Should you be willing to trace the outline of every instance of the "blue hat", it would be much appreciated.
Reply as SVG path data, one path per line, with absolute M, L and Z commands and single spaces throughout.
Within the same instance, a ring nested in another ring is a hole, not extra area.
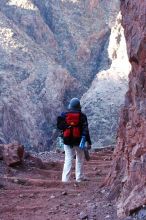
M 72 98 L 70 101 L 68 108 L 70 110 L 81 110 L 80 100 L 77 98 Z

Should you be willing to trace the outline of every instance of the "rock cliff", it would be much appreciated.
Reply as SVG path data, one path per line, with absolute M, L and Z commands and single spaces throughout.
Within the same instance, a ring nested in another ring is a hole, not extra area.
M 0 102 L 0 139 L 2 143 L 8 143 L 14 140 L 16 140 L 22 143 L 29 148 L 38 148 L 42 150 L 48 146 L 51 141 L 51 134 L 49 137 L 50 127 L 52 128 L 52 124 L 56 118 L 55 115 L 61 111 L 63 107 L 63 99 L 67 89 L 69 87 L 77 89 L 79 84 L 76 80 L 72 78 L 70 74 L 49 57 L 44 50 L 43 50 L 1 12 L 0 13 L 0 58 L 0 93 L 1 97 Z
M 100 140 L 98 145 L 105 145 L 113 143 L 117 124 L 119 107 L 123 100 L 123 93 L 125 93 L 127 80 L 128 70 L 122 70 L 115 67 L 115 61 L 120 61 L 118 53 L 119 53 L 123 40 L 121 40 L 122 30 L 119 18 L 115 25 L 115 21 L 119 12 L 119 0 L 113 0 L 109 3 L 107 0 L 101 1 L 94 0 L 90 1 L 48 0 L 41 1 L 37 0 L 1 0 L 0 5 L 0 80 L 1 86 L 0 97 L 0 142 L 5 143 L 12 142 L 16 139 L 27 147 L 42 150 L 50 148 L 56 136 L 55 124 L 57 114 L 64 109 L 70 98 L 76 96 L 82 99 L 83 109 L 89 118 L 89 125 L 92 129 L 91 134 L 93 142 Z M 118 98 L 111 102 L 111 107 L 107 103 L 108 99 L 107 94 L 119 91 Z M 114 36 L 116 46 L 114 48 L 110 39 Z M 103 104 L 99 104 L 100 99 L 104 99 Z M 112 138 L 106 135 L 110 132 L 112 133 Z M 110 56 L 108 50 L 112 50 Z M 106 110 L 112 108 L 111 112 Z M 102 118 L 100 113 L 104 112 Z M 110 117 L 112 111 L 112 122 Z M 103 140 L 106 136 L 105 144 Z M 95 75 L 100 72 L 99 76 Z M 106 77 L 106 81 L 102 79 Z M 97 123 L 93 123 L 96 119 Z M 106 83 L 106 88 L 103 87 Z M 90 111 L 87 110 L 90 106 Z M 114 26 L 116 30 L 114 33 Z M 82 97 L 85 92 L 86 94 Z
M 99 147 L 104 146 L 116 144 L 115 143 L 117 131 L 117 126 L 119 118 L 119 111 L 121 106 L 124 102 L 123 98 L 127 90 L 128 84 L 127 77 L 128 79 L 128 74 L 130 70 L 130 65 L 128 61 L 128 58 L 126 50 L 126 45 L 124 35 L 123 28 L 121 24 L 121 14 L 119 13 L 115 21 L 115 25 L 112 27 L 111 32 L 110 39 L 108 47 L 108 56 L 111 60 L 111 66 L 107 70 L 103 70 L 98 72 L 91 85 L 87 92 L 83 95 L 81 100 L 82 102 L 84 111 L 87 113 L 89 120 L 89 127 L 93 142 L 93 147 Z
M 121 113 L 120 125 L 119 126 L 117 141 L 117 145 L 113 155 L 114 161 L 113 167 L 109 176 L 108 183 L 112 185 L 111 193 L 113 197 L 118 196 L 118 216 L 128 215 L 140 209 L 146 205 L 146 187 L 145 183 L 146 179 L 146 24 L 146 2 L 144 1 L 139 2 L 132 0 L 128 0 L 126 1 L 121 1 L 121 7 L 123 18 L 123 28 L 124 26 L 129 59 L 132 66 L 132 70 L 129 76 L 129 89 L 126 94 L 125 103 L 124 107 Z

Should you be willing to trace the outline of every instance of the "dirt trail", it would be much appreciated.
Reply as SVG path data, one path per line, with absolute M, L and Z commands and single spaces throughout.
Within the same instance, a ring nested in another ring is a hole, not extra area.
M 2 183 L 0 186 L 0 220 L 77 220 L 81 219 L 100 220 L 118 220 L 114 204 L 107 200 L 108 189 L 98 187 L 101 185 L 109 171 L 112 161 L 112 150 L 108 149 L 104 150 L 101 150 L 97 152 L 91 153 L 91 159 L 89 162 L 85 162 L 85 174 L 90 180 L 79 183 L 76 183 L 74 177 L 74 171 L 72 174 L 71 183 L 61 183 L 61 178 L 63 163 L 63 158 L 64 156 L 57 153 L 58 161 L 52 161 L 49 157 L 47 162 L 42 165 L 38 159 L 37 163 L 26 159 L 23 166 L 19 166 L 16 168 L 6 168 L 2 160 L 0 163 L 0 183 Z

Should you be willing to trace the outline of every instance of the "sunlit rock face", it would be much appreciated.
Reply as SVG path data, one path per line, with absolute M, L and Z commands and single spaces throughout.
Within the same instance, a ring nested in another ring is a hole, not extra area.
M 57 49 L 57 43 L 52 32 L 41 16 L 39 11 L 37 7 L 35 6 L 31 0 L 13 0 L 5 1 L 7 0 L 2 0 L 2 2 L 0 2 L 1 10 L 10 21 L 17 26 L 20 30 L 24 32 L 36 43 L 44 50 L 48 53 L 50 58 L 54 59 Z
M 1 30 L 0 35 L 0 75 L 1 79 L 0 118 L 0 142 L 6 143 L 18 140 L 27 147 L 40 150 L 50 149 L 56 137 L 56 132 L 55 127 L 56 121 L 56 117 L 64 108 L 68 103 L 71 98 L 76 96 L 82 99 L 83 109 L 89 117 L 89 125 L 91 129 L 91 135 L 95 146 L 111 144 L 113 142 L 118 116 L 117 112 L 122 101 L 126 86 L 127 74 L 123 68 L 118 68 L 116 64 L 122 55 L 119 55 L 122 46 L 123 38 L 122 29 L 118 21 L 116 31 L 113 28 L 119 12 L 119 0 L 114 0 L 110 1 L 104 0 L 55 0 L 0 0 L 0 6 L 1 10 L 0 15 L 0 26 Z M 104 110 L 104 117 L 99 117 L 99 111 Z M 118 94 L 118 97 L 110 96 L 110 92 Z M 103 130 L 105 130 L 107 140 L 103 141 L 104 137 Z M 110 105 L 112 110 L 106 110 Z M 111 137 L 106 133 L 111 132 Z M 101 87 L 100 94 L 97 94 Z M 109 101 L 106 97 L 108 93 Z M 101 98 L 103 102 L 99 104 Z M 110 104 L 105 104 L 108 100 Z M 107 85 L 104 89 L 105 82 Z M 88 110 L 90 105 L 91 111 Z M 99 133 L 99 125 L 101 129 Z M 112 35 L 115 41 L 112 40 Z
M 86 112 L 89 118 L 89 125 L 90 131 L 93 141 L 93 147 L 101 147 L 115 144 L 117 126 L 118 128 L 119 111 L 124 101 L 124 96 L 127 90 L 127 84 L 128 74 L 130 70 L 130 66 L 126 50 L 126 45 L 125 41 L 123 28 L 121 25 L 121 14 L 119 13 L 116 20 L 115 25 L 112 27 L 111 32 L 109 43 L 107 50 L 108 52 L 108 56 L 111 60 L 111 65 L 109 69 L 98 72 L 89 89 L 83 96 L 81 101 L 82 101 L 84 111 Z
M 146 24 L 146 6 L 145 1 L 139 1 L 129 0 L 127 1 L 121 1 L 121 6 L 123 18 L 123 26 L 125 30 L 126 42 L 128 50 L 128 54 L 131 64 L 132 68 L 131 72 L 129 76 L 129 89 L 127 93 L 126 92 L 125 104 L 121 114 L 119 130 L 118 129 L 117 145 L 113 156 L 114 160 L 114 164 L 110 173 L 108 181 L 112 186 L 113 196 L 119 196 L 118 205 L 118 216 L 130 215 L 129 214 L 139 210 L 146 204 L 146 135 Z

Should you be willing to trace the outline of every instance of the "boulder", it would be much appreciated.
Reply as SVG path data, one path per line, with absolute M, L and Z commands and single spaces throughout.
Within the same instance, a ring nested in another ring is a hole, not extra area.
M 16 142 L 12 143 L 9 144 L 5 145 L 4 144 L 3 154 L 3 158 L 7 165 L 10 166 L 14 166 L 19 164 L 22 163 L 24 154 L 24 146 Z

